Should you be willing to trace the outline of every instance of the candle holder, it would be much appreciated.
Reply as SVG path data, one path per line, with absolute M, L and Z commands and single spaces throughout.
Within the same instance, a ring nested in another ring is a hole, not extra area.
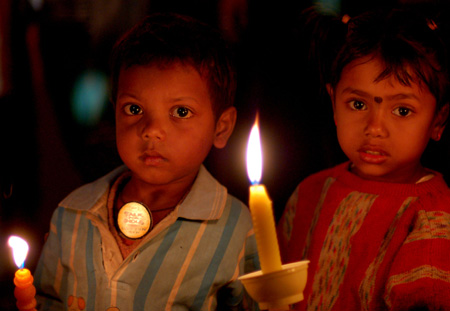
M 304 299 L 303 293 L 307 280 L 307 271 L 309 262 L 308 260 L 301 261 L 282 265 L 282 270 L 267 273 L 263 273 L 262 270 L 256 271 L 239 277 L 248 293 L 259 305 L 260 309 L 265 310 L 270 309 L 274 309 L 291 305 Z
M 303 291 L 306 285 L 307 277 L 308 260 L 301 261 L 282 265 L 277 238 L 275 223 L 272 207 L 272 203 L 264 186 L 260 184 L 262 172 L 262 154 L 258 123 L 258 115 L 250 133 L 247 151 L 247 170 L 249 178 L 252 184 L 249 195 L 249 206 L 252 217 L 253 225 L 260 263 L 262 270 L 244 275 L 239 278 L 242 282 L 249 295 L 259 304 L 260 309 L 264 310 L 269 309 L 288 310 L 290 305 L 303 300 Z
M 29 311 L 36 311 L 36 305 L 37 303 L 35 297 L 36 293 L 36 289 L 33 284 L 33 277 L 28 269 L 23 268 L 23 269 L 18 270 L 15 274 L 14 282 L 15 286 L 14 295 L 17 300 L 16 307 L 17 305 L 18 310 Z

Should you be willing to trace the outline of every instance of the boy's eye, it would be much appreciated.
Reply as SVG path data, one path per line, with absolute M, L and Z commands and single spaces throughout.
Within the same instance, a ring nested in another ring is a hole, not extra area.
M 349 103 L 351 109 L 356 110 L 366 110 L 367 108 L 367 106 L 362 101 L 354 100 Z
M 134 104 L 128 104 L 123 107 L 124 112 L 128 115 L 138 115 L 143 113 L 143 112 L 142 108 L 138 105 Z
M 174 107 L 171 112 L 171 116 L 178 118 L 188 118 L 192 117 L 192 112 L 189 108 L 185 107 Z
M 393 114 L 401 117 L 405 117 L 411 114 L 412 113 L 411 109 L 403 107 L 399 107 L 395 109 L 394 108 Z

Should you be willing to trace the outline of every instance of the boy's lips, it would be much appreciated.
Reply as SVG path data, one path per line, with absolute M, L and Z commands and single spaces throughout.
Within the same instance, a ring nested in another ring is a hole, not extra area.
M 156 166 L 160 165 L 167 160 L 157 152 L 147 152 L 140 156 L 140 158 L 144 163 L 145 165 L 150 166 Z
M 367 146 L 363 147 L 358 150 L 359 156 L 361 160 L 367 163 L 374 164 L 380 164 L 384 162 L 388 158 L 389 154 L 383 150 L 377 147 L 370 146 Z

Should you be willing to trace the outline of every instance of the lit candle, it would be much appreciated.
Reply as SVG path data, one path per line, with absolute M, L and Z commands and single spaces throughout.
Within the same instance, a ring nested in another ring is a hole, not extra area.
M 14 295 L 17 300 L 17 308 L 21 311 L 36 311 L 36 300 L 35 298 L 36 290 L 33 284 L 33 277 L 28 269 L 24 268 L 24 264 L 28 251 L 28 244 L 24 240 L 19 237 L 15 236 L 11 236 L 8 241 L 9 246 L 13 249 L 13 254 L 14 260 L 19 269 L 15 274 L 14 283 L 16 286 L 14 291 Z
M 251 182 L 249 197 L 249 206 L 252 217 L 255 235 L 261 267 L 262 273 L 267 273 L 282 270 L 282 266 L 275 226 L 274 216 L 272 208 L 272 203 L 268 195 L 264 185 L 259 184 L 262 173 L 262 155 L 258 123 L 258 117 L 257 117 L 250 134 L 247 150 L 247 170 L 249 178 Z

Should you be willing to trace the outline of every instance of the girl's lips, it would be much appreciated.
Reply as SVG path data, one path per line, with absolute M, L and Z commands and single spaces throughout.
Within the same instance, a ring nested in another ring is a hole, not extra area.
M 380 164 L 384 162 L 388 158 L 388 154 L 385 152 L 379 149 L 369 148 L 362 148 L 358 150 L 359 154 L 361 160 L 367 163 L 374 164 Z

